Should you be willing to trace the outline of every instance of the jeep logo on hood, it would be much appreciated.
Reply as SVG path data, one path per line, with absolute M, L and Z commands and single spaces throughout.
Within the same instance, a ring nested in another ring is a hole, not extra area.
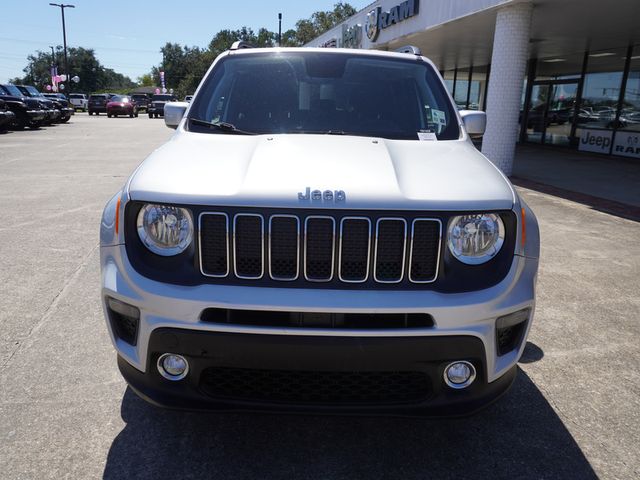
M 346 201 L 346 193 L 342 190 L 312 190 L 307 186 L 305 192 L 298 192 L 298 199 L 301 201 L 305 201 L 318 202 L 322 201 L 327 202 L 333 202 L 337 203 Z

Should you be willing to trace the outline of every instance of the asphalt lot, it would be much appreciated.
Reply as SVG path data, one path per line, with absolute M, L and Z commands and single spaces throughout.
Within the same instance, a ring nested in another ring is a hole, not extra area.
M 640 223 L 603 213 L 557 197 L 520 189 L 541 222 L 542 250 L 536 318 L 514 387 L 502 400 L 473 417 L 451 420 L 180 413 L 150 407 L 127 389 L 118 372 L 99 304 L 98 226 L 102 207 L 139 162 L 171 135 L 162 120 L 95 117 L 77 113 L 68 124 L 33 131 L 0 133 L 0 367 L 0 479 L 173 478 L 401 479 L 450 478 L 592 478 L 631 479 L 640 477 Z

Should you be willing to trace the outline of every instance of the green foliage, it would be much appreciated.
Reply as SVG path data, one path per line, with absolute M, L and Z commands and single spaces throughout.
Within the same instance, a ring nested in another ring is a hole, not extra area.
M 67 49 L 70 76 L 78 76 L 81 80 L 76 84 L 69 81 L 65 83 L 65 93 L 76 92 L 92 93 L 101 90 L 114 91 L 132 88 L 136 85 L 131 79 L 123 75 L 101 65 L 95 56 L 94 50 L 80 47 L 72 47 Z M 28 64 L 23 70 L 25 77 L 13 79 L 12 82 L 22 84 L 34 85 L 42 91 L 50 81 L 50 65 L 54 59 L 58 67 L 58 74 L 64 74 L 64 55 L 61 47 L 57 47 L 53 59 L 50 52 L 37 51 L 28 57 Z

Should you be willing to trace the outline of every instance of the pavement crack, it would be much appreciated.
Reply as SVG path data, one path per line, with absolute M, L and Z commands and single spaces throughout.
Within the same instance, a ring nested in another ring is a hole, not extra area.
M 68 276 L 62 287 L 55 296 L 40 318 L 30 329 L 26 336 L 19 341 L 18 346 L 4 362 L 0 368 L 4 369 L 9 364 L 12 359 L 29 341 L 34 333 L 37 333 L 57 309 L 59 304 L 66 295 L 72 283 L 77 279 L 88 264 L 90 259 L 99 247 L 97 243 L 83 258 L 79 265 L 70 276 Z

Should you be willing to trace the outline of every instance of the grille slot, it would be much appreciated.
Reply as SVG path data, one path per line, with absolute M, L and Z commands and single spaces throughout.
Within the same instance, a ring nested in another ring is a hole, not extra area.
M 270 218 L 269 227 L 270 277 L 275 280 L 294 280 L 298 278 L 299 272 L 299 220 L 297 217 L 288 215 L 275 215 Z
M 369 218 L 359 217 L 346 217 L 341 220 L 339 275 L 340 280 L 353 283 L 366 281 L 369 269 L 371 225 Z
M 253 279 L 258 279 L 262 277 L 264 272 L 264 259 L 263 244 L 264 230 L 263 219 L 261 215 L 251 214 L 237 214 L 234 218 L 234 265 L 235 273 L 238 278 Z
M 409 280 L 415 283 L 429 283 L 434 281 L 437 275 L 439 260 L 441 233 L 441 222 L 436 220 L 417 219 L 413 221 L 412 227 Z
M 381 283 L 397 283 L 401 281 L 404 273 L 404 263 L 406 244 L 405 240 L 406 236 L 407 225 L 406 220 L 399 218 L 382 218 L 377 221 L 374 278 Z
M 332 217 L 322 216 L 308 216 L 305 221 L 305 278 L 310 281 L 317 282 L 324 282 L 329 281 L 333 278 L 334 264 L 335 240 L 335 221 Z
M 429 397 L 431 390 L 429 379 L 425 373 L 413 371 L 331 371 L 275 370 L 220 367 L 210 367 L 203 370 L 200 379 L 200 386 L 203 392 L 212 397 L 222 399 L 232 399 L 250 402 L 282 404 L 377 405 L 413 403 L 425 400 Z
M 228 218 L 226 214 L 220 213 L 213 213 L 211 214 L 203 214 L 200 219 L 200 246 L 201 268 L 203 274 L 208 276 L 217 277 L 224 277 L 228 275 L 229 271 L 229 263 L 228 259 L 229 245 Z

